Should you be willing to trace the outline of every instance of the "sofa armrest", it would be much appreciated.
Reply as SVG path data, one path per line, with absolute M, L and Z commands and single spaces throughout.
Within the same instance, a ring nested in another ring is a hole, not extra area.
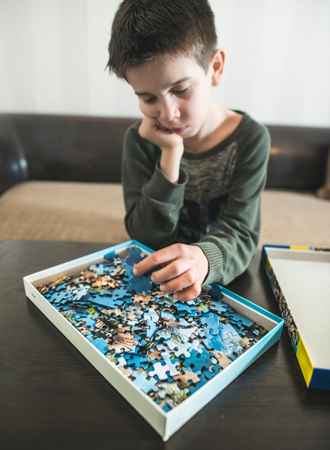
M 8 138 L 0 136 L 0 195 L 9 188 L 14 185 L 20 182 L 24 181 L 28 179 L 28 168 L 26 159 L 23 151 L 20 147 L 17 142 Z

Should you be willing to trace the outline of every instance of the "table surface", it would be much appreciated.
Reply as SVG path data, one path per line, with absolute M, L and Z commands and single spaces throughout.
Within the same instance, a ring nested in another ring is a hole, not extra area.
M 330 450 L 330 391 L 307 391 L 298 364 L 289 344 L 287 333 L 283 333 L 281 341 L 270 349 L 176 433 L 165 443 L 147 423 L 25 296 L 22 277 L 57 264 L 82 256 L 109 246 L 110 244 L 43 241 L 0 241 L 0 324 L 1 328 L 0 349 L 0 448 L 5 450 L 18 448 L 51 449 L 154 449 L 245 449 L 289 450 L 300 449 Z M 273 312 L 279 313 L 257 254 L 246 272 L 227 287 Z

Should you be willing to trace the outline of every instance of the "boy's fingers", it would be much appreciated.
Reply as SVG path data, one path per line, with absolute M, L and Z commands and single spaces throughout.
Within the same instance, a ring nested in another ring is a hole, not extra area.
M 136 276 L 143 275 L 144 273 L 149 271 L 152 266 L 152 260 L 150 260 L 150 256 L 145 257 L 143 260 L 133 265 L 133 271 Z
M 155 261 L 153 257 L 152 259 L 153 254 L 148 256 L 138 263 L 134 265 L 133 270 L 135 275 L 138 276 L 142 275 L 145 273 L 151 272 L 155 267 L 159 265 Z
M 174 244 L 159 250 L 152 254 L 148 256 L 138 263 L 134 265 L 134 274 L 137 276 L 142 275 L 147 272 L 151 271 L 158 266 L 173 260 L 177 258 L 180 254 L 180 245 Z
M 193 272 L 193 271 L 188 269 L 188 270 L 181 274 L 177 277 L 167 282 L 160 285 L 160 289 L 163 291 L 168 292 L 176 292 L 181 293 L 181 291 L 190 287 L 195 283 L 195 278 Z
M 174 298 L 178 300 L 185 301 L 193 300 L 194 299 L 200 294 L 201 290 L 200 284 L 196 282 L 191 286 L 187 288 L 177 292 L 174 294 Z
M 183 258 L 179 258 L 169 263 L 159 270 L 153 272 L 151 278 L 154 283 L 164 283 L 175 278 L 176 279 L 181 275 L 188 271 L 190 271 L 191 267 L 191 261 Z

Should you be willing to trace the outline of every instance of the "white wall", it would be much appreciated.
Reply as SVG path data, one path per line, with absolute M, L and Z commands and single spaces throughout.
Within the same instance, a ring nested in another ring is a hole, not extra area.
M 136 100 L 129 86 L 104 71 L 107 60 L 107 47 L 112 19 L 121 0 L 0 0 L 0 111 L 43 112 L 77 114 L 134 116 L 139 114 Z M 260 121 L 271 123 L 330 126 L 330 0 L 209 0 L 215 13 L 220 44 L 227 50 L 227 60 L 223 84 L 215 92 L 216 98 L 231 107 L 246 110 Z

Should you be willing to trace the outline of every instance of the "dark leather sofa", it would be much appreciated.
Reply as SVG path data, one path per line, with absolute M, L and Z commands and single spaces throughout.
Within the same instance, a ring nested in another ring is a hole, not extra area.
M 106 192 L 103 209 L 115 207 L 112 203 L 112 189 L 117 189 L 117 204 L 121 178 L 121 156 L 123 135 L 127 127 L 136 119 L 132 118 L 78 116 L 41 114 L 4 114 L 0 115 L 0 220 L 6 226 L 0 227 L 0 238 L 52 239 L 63 238 L 62 234 L 57 235 L 47 234 L 47 226 L 42 233 L 22 231 L 24 235 L 14 231 L 20 227 L 17 221 L 17 209 L 23 208 L 25 213 L 35 214 L 32 199 L 24 205 L 24 187 L 37 183 L 36 187 L 42 190 L 46 185 L 49 189 L 59 183 L 68 187 L 66 196 L 70 197 L 70 188 L 84 185 L 84 189 L 100 189 L 94 198 Z M 300 201 L 302 209 L 309 206 L 303 203 L 308 197 L 315 216 L 316 208 L 330 228 L 329 203 L 316 197 L 315 193 L 325 183 L 328 152 L 330 147 L 330 128 L 302 127 L 275 125 L 268 125 L 272 140 L 272 150 L 268 170 L 268 179 L 262 206 L 271 216 L 276 206 L 275 197 L 279 206 L 284 202 L 284 195 L 291 195 L 291 202 L 297 210 Z M 306 238 L 307 243 L 325 244 L 328 238 L 322 235 L 323 229 L 314 228 Z M 286 236 L 279 234 L 276 238 L 276 222 L 272 231 L 264 239 L 275 241 L 289 240 L 297 234 L 294 229 Z M 97 234 L 94 240 L 113 240 L 125 238 L 125 232 L 114 239 L 111 235 L 111 220 L 107 234 Z M 92 234 L 87 234 L 86 239 L 79 234 L 67 238 L 71 240 L 91 240 Z M 19 192 L 19 204 L 15 203 L 15 192 Z M 301 217 L 308 215 L 308 211 L 301 210 Z M 36 218 L 36 222 L 43 226 L 41 218 Z M 264 227 L 272 226 L 270 218 Z M 316 238 L 311 240 L 313 230 Z M 119 218 L 123 215 L 122 205 Z M 281 207 L 277 214 L 281 217 Z M 63 217 L 68 209 L 67 203 Z M 291 207 L 283 204 L 283 208 Z M 267 206 L 267 196 L 270 196 Z M 299 239 L 305 239 L 303 234 Z M 314 222 L 320 222 L 320 218 Z

